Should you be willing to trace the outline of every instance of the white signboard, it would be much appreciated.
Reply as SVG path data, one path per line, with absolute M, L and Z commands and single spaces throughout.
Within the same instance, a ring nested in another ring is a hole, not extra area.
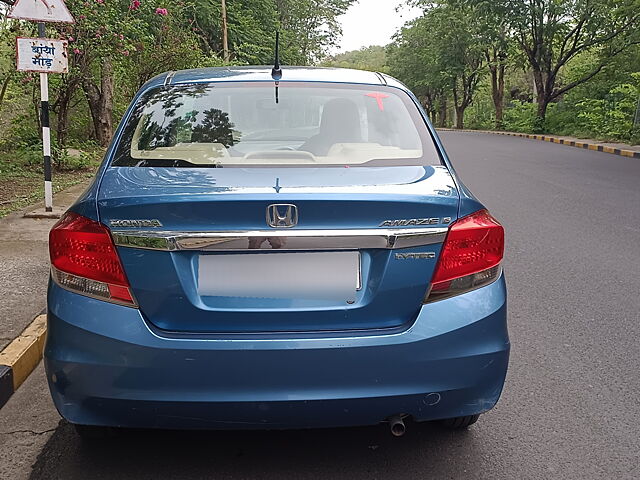
M 45 73 L 68 73 L 67 40 L 62 40 L 39 38 L 25 38 L 17 37 L 17 70 Z
M 11 18 L 41 22 L 74 23 L 74 19 L 67 8 L 63 0 L 17 0 L 7 16 Z

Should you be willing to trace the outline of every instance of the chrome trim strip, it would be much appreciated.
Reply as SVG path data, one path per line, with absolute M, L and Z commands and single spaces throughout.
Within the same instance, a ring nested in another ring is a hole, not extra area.
M 356 291 L 361 291 L 362 289 L 362 256 L 360 251 L 357 252 L 358 258 L 358 272 Z
M 144 249 L 174 251 L 184 250 L 191 251 L 241 251 L 261 249 L 266 250 L 342 250 L 365 249 L 398 249 L 442 243 L 449 228 L 430 228 L 406 229 L 285 230 L 226 231 L 204 232 L 133 231 L 112 231 L 113 242 L 118 246 Z

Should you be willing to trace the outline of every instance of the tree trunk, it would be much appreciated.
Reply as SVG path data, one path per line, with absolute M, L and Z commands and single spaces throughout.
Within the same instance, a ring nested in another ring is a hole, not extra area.
M 101 132 L 99 138 L 101 145 L 106 146 L 110 141 L 113 134 L 113 113 L 114 105 L 113 101 L 114 93 L 114 70 L 113 65 L 110 59 L 106 59 L 103 63 L 101 85 L 102 83 L 101 108 L 100 128 Z
M 549 101 L 545 96 L 538 95 L 537 104 L 537 114 L 536 118 L 534 122 L 534 133 L 543 133 L 545 129 L 545 125 L 546 113 Z
M 57 142 L 60 147 L 64 146 L 66 142 L 66 137 L 68 130 L 70 105 L 76 88 L 78 84 L 78 80 L 73 80 L 69 82 L 65 79 L 62 83 L 59 90 L 58 96 L 51 108 L 56 114 L 56 136 Z
M 546 90 L 542 71 L 533 71 L 537 107 L 537 113 L 533 128 L 534 133 L 542 133 L 544 129 L 545 120 L 547 108 L 549 101 L 548 95 Z
M 60 103 L 58 107 L 57 117 L 56 132 L 56 137 L 58 145 L 62 148 L 65 144 L 66 140 L 66 136 L 68 129 L 68 122 L 69 102 L 70 101 L 66 100 Z
M 491 80 L 492 88 L 492 98 L 495 110 L 495 128 L 500 131 L 503 127 L 503 116 L 504 94 L 504 85 L 505 65 L 500 65 L 496 66 L 490 65 Z
M 97 126 L 99 123 L 99 117 L 100 93 L 98 88 L 91 80 L 83 81 L 83 88 L 88 104 L 90 113 L 92 118 L 93 130 L 94 137 L 98 140 L 98 130 Z
M 537 116 L 543 120 L 544 120 L 546 116 L 546 112 L 548 104 L 548 103 L 545 98 L 540 99 L 539 97 L 538 101 Z
M 100 88 L 95 84 L 92 79 L 88 78 L 83 81 L 83 89 L 87 98 L 88 103 L 94 126 L 95 137 L 101 146 L 107 146 L 110 141 L 113 134 L 113 104 L 114 82 L 114 74 L 113 65 L 110 58 L 105 58 L 102 62 Z
M 226 4 L 226 0 L 221 0 L 221 5 L 222 27 L 222 37 L 223 55 L 223 59 L 225 62 L 229 62 L 230 58 L 229 50 L 228 45 L 228 32 L 227 17 Z
M 456 129 L 463 129 L 464 127 L 464 114 L 466 107 L 464 106 L 460 106 L 456 105 L 455 107 L 456 119 Z
M 432 95 L 425 95 L 420 98 L 421 104 L 426 112 L 428 117 L 429 117 L 430 121 L 434 122 L 435 120 L 435 110 L 433 100 L 431 96 Z
M 7 74 L 6 78 L 4 80 L 0 89 L 0 110 L 8 87 L 8 85 L 12 77 L 12 74 Z
M 503 128 L 503 101 L 501 100 L 496 103 L 495 104 L 495 126 L 496 130 L 502 130 Z
M 443 97 L 439 102 L 438 123 L 438 127 L 442 128 L 446 127 L 447 115 L 447 105 L 446 98 Z

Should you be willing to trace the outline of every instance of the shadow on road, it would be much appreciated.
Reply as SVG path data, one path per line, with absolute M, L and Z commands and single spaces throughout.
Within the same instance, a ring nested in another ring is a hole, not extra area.
M 430 424 L 410 424 L 405 437 L 393 438 L 385 426 L 360 428 L 288 431 L 214 432 L 128 431 L 106 441 L 88 445 L 82 443 L 71 425 L 61 420 L 56 431 L 42 450 L 33 467 L 30 479 L 62 478 L 67 479 L 106 478 L 131 479 L 156 478 L 310 478 L 327 477 L 372 478 L 379 477 L 426 478 L 453 478 L 465 475 L 473 468 L 478 440 L 473 428 L 462 432 L 451 432 Z

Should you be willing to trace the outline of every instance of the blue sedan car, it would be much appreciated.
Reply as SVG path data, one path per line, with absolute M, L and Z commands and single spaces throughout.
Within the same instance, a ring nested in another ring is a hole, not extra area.
M 387 421 L 393 434 L 403 434 L 407 417 L 417 421 L 441 420 L 451 428 L 466 428 L 497 403 L 504 384 L 509 354 L 503 269 L 504 229 L 459 180 L 417 99 L 400 82 L 384 74 L 351 70 L 287 67 L 275 78 L 268 67 L 192 69 L 160 75 L 143 86 L 127 111 L 91 187 L 76 202 L 50 232 L 51 277 L 48 293 L 48 334 L 44 359 L 52 398 L 60 414 L 87 436 L 107 427 L 229 429 L 272 429 L 369 425 Z

